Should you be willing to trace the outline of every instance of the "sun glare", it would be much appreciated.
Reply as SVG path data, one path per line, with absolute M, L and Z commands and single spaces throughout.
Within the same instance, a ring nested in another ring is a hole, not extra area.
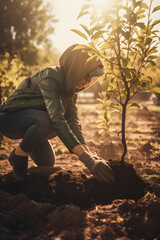
M 109 0 L 92 0 L 94 4 L 100 7 L 106 7 L 109 2 Z

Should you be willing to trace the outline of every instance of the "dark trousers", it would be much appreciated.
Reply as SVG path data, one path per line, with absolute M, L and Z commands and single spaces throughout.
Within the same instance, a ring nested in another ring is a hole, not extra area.
M 3 135 L 11 139 L 22 139 L 20 146 L 23 151 L 28 152 L 30 156 L 33 160 L 38 166 L 50 166 L 54 165 L 55 159 L 55 154 L 51 144 L 50 143 L 49 139 L 56 135 L 51 123 L 48 113 L 44 111 L 33 109 L 25 109 L 27 110 L 16 111 L 18 112 L 9 113 L 5 115 L 0 115 L 0 130 Z

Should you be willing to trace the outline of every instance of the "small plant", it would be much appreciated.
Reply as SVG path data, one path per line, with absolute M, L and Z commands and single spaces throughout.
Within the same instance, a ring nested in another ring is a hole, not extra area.
M 63 153 L 68 153 L 68 149 L 63 145 L 56 146 L 58 145 L 54 144 L 53 146 L 56 154 L 63 154 L 61 153 L 65 154 Z
M 102 96 L 101 92 L 100 94 L 99 92 L 99 98 L 97 98 L 97 99 L 99 103 L 97 105 L 96 103 L 96 108 L 99 109 L 99 119 L 95 122 L 98 124 L 98 128 L 100 129 L 98 132 L 98 134 L 103 134 L 104 132 L 108 132 L 112 131 L 110 129 L 110 122 L 111 116 L 109 110 L 110 107 L 109 106 L 110 102 L 106 101 L 106 96 Z
M 151 76 L 145 74 L 145 70 L 156 65 L 155 60 L 158 58 L 157 53 L 157 47 L 160 39 L 158 35 L 159 31 L 155 28 L 160 22 L 160 20 L 153 20 L 151 15 L 160 10 L 160 6 L 152 7 L 153 0 L 150 0 L 149 6 L 142 0 L 111 0 L 108 5 L 108 9 L 101 9 L 95 8 L 91 1 L 92 0 L 88 0 L 80 12 L 79 17 L 81 17 L 88 14 L 90 18 L 90 27 L 82 24 L 83 32 L 76 29 L 71 30 L 73 31 L 88 41 L 88 45 L 77 46 L 90 54 L 89 60 L 94 57 L 101 58 L 104 64 L 104 68 L 107 74 L 103 75 L 100 79 L 106 81 L 108 76 L 110 80 L 106 90 L 106 101 L 110 100 L 111 102 L 108 106 L 115 109 L 121 114 L 121 132 L 120 130 L 122 144 L 124 149 L 123 153 L 121 157 L 121 162 L 123 163 L 127 152 L 127 148 L 125 130 L 126 116 L 127 108 L 134 107 L 141 108 L 138 104 L 130 101 L 137 93 L 147 91 L 160 92 L 160 88 L 158 87 L 152 89 L 151 86 L 152 80 Z
M 0 104 L 4 101 L 15 88 L 22 79 L 22 77 L 24 77 L 23 73 L 22 75 L 24 65 L 23 64 L 19 57 L 16 55 L 13 57 L 11 57 L 9 53 L 7 53 L 3 56 L 0 56 L 1 61 L 0 68 Z M 0 147 L 2 148 L 4 147 L 3 138 L 2 134 L 0 132 Z
M 6 53 L 2 58 L 2 56 L 0 57 L 1 61 L 0 70 L 0 104 L 4 101 L 20 82 L 24 77 L 23 70 L 24 72 L 24 66 L 22 62 L 18 56 L 16 55 L 13 57 L 11 57 L 9 53 Z

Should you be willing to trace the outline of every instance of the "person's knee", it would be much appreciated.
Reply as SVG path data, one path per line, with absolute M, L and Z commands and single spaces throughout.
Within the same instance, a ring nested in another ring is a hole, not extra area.
M 44 156 L 45 155 L 41 156 L 40 157 L 40 153 L 38 154 L 36 154 L 32 152 L 30 155 L 31 158 L 37 166 L 54 166 L 56 158 L 55 159 L 55 155 L 53 152 L 52 156 L 46 156 L 48 155 Z
M 48 112 L 42 111 L 42 113 L 40 115 L 36 116 L 35 120 L 41 128 L 48 130 L 48 129 L 52 129 L 52 126 L 51 121 L 48 114 L 46 113 Z
M 40 144 L 33 149 L 31 153 L 30 151 L 30 156 L 32 159 L 36 164 L 36 165 L 41 166 L 53 166 L 55 164 L 55 160 L 56 158 L 54 150 L 52 146 L 52 145 L 49 140 L 46 140 Z
M 53 159 L 48 159 L 50 160 L 45 162 L 45 166 L 54 166 L 55 162 L 55 158 L 51 158 Z
M 41 113 L 37 112 L 40 114 L 34 115 L 35 116 L 30 119 L 29 127 L 30 127 L 34 128 L 42 133 L 45 132 L 48 134 L 52 131 L 53 131 L 51 121 L 47 113 L 48 112 L 42 111 L 39 112 Z

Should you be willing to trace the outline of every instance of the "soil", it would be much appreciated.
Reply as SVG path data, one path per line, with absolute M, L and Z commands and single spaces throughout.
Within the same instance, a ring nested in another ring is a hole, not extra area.
M 91 152 L 108 161 L 115 173 L 115 182 L 106 184 L 100 183 L 95 179 L 78 159 L 75 155 L 69 153 L 63 146 L 61 141 L 57 138 L 53 139 L 52 142 L 56 152 L 56 162 L 54 172 L 48 176 L 45 174 L 31 174 L 29 179 L 22 181 L 15 180 L 12 174 L 12 169 L 8 162 L 8 157 L 13 148 L 19 144 L 19 140 L 15 141 L 5 138 L 4 139 L 6 145 L 0 151 L 0 239 L 9 240 L 29 240 L 33 239 L 38 240 L 58 240 L 62 239 L 67 240 L 85 240 L 96 239 L 101 240 L 154 239 L 160 239 L 160 149 L 160 107 L 155 107 L 149 108 L 143 107 L 139 110 L 130 110 L 128 114 L 126 134 L 128 145 L 128 150 L 125 165 L 120 164 L 120 157 L 123 149 L 118 134 L 120 130 L 120 120 L 118 115 L 114 114 L 110 126 L 111 132 L 100 134 L 97 126 L 98 112 L 93 105 L 79 105 L 79 114 L 84 135 Z M 29 168 L 35 169 L 34 163 L 29 158 Z

